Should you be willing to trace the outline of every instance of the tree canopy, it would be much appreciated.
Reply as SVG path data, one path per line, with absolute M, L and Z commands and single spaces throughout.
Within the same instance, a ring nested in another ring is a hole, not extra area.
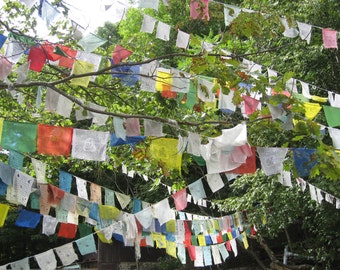
M 337 41 L 340 18 L 336 11 L 340 4 L 335 1 L 259 1 L 255 0 L 231 1 L 184 0 L 139 1 L 139 5 L 128 9 L 124 18 L 118 24 L 108 22 L 93 33 L 68 18 L 69 5 L 62 1 L 5 1 L 0 13 L 0 61 L 1 139 L 0 187 L 2 212 L 10 211 L 0 229 L 0 265 L 8 265 L 21 259 L 35 257 L 40 268 L 38 254 L 82 238 L 81 227 L 86 226 L 103 241 L 123 241 L 126 246 L 135 245 L 137 259 L 140 245 L 164 249 L 180 265 L 205 266 L 236 263 L 247 265 L 237 257 L 238 250 L 261 269 L 334 269 L 338 263 L 340 190 L 337 182 L 340 173 L 339 158 L 339 67 Z M 42 214 L 39 226 L 27 228 L 18 224 L 18 218 L 26 211 Z M 42 231 L 46 215 L 57 219 L 59 232 L 48 235 Z M 52 41 L 40 38 L 34 13 L 48 25 Z M 56 192 L 62 191 L 77 198 L 72 212 Z M 60 228 L 72 224 L 78 227 L 72 237 L 63 236 Z M 154 225 L 146 228 L 140 212 L 149 214 Z M 72 178 L 69 189 L 65 191 L 63 175 Z M 176 194 L 189 204 L 181 208 Z M 105 219 L 105 205 L 111 211 Z M 84 255 L 79 244 L 76 253 Z M 58 257 L 58 265 L 63 265 L 62 257 Z M 102 230 L 110 235 L 102 238 Z M 109 202 L 109 194 L 116 197 Z M 163 225 L 157 232 L 156 224 Z M 101 3 L 107 9 L 115 8 Z M 190 235 L 189 241 L 183 230 Z

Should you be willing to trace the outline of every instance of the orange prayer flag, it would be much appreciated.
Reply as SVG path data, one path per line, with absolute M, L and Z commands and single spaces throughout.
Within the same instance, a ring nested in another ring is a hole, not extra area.
M 43 154 L 57 156 L 59 155 L 64 156 L 69 156 L 71 148 L 72 142 L 73 128 L 69 127 L 52 126 L 43 124 L 38 124 L 37 149 L 38 154 Z

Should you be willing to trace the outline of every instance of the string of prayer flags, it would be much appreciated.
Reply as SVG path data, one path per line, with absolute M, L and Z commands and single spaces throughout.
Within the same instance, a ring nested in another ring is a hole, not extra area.
M 31 153 L 36 151 L 37 124 L 28 123 L 22 123 L 16 122 L 4 121 L 3 125 L 2 138 L 2 147 L 6 149 L 13 150 L 23 153 Z
M 295 168 L 296 168 L 298 176 L 301 177 L 309 176 L 310 172 L 311 169 L 316 165 L 317 161 L 315 154 L 316 154 L 316 150 L 314 149 L 297 148 L 293 148 L 292 150 L 293 152 Z
M 157 161 L 162 167 L 165 167 L 169 169 L 173 169 L 181 171 L 182 158 L 182 154 L 178 152 L 177 147 L 178 143 L 178 139 L 168 138 L 159 138 L 152 140 L 152 141 L 149 148 L 149 152 L 153 160 Z
M 170 33 L 171 27 L 170 25 L 160 21 L 158 21 L 156 32 L 156 38 L 166 41 L 169 41 L 170 39 Z
M 12 70 L 13 65 L 7 58 L 3 57 L 0 56 L 0 80 L 3 81 L 5 80 Z
M 326 119 L 328 126 L 333 127 L 335 127 L 340 126 L 340 108 L 323 105 L 322 107 L 325 114 Z
M 74 262 L 78 260 L 78 256 L 75 252 L 72 243 L 68 243 L 66 244 L 56 248 L 54 248 L 54 250 L 58 256 L 63 266 L 71 265 Z
M 36 228 L 40 221 L 42 216 L 41 214 L 23 209 L 22 210 L 21 208 L 20 213 L 15 223 L 16 226 L 21 227 L 28 228 L 32 228 L 32 229 Z
M 190 3 L 190 18 L 195 19 L 207 20 L 208 21 L 210 20 L 209 11 L 209 0 L 191 0 Z
M 261 163 L 262 169 L 265 173 L 267 175 L 271 175 L 281 173 L 283 169 L 283 161 L 285 158 L 288 151 L 288 148 L 279 148 L 261 147 L 257 147 L 257 152 L 258 152 Z
M 97 48 L 105 44 L 107 41 L 91 33 L 90 33 L 85 36 L 81 38 L 78 42 L 79 45 L 83 48 L 85 52 L 89 53 L 93 51 Z
M 174 199 L 175 206 L 177 211 L 179 211 L 184 210 L 187 206 L 187 193 L 185 188 L 181 190 L 176 192 L 177 193 L 172 194 L 172 198 Z
M 338 48 L 337 37 L 337 31 L 329 29 L 323 28 L 322 30 L 322 34 L 323 44 L 325 48 L 333 48 L 337 49 Z
M 0 204 L 0 228 L 4 226 L 5 221 L 9 210 L 10 208 L 10 206 L 6 204 Z
M 119 45 L 116 45 L 115 47 L 112 56 L 114 66 L 115 65 L 119 64 L 120 62 L 130 56 L 133 52 Z
M 71 157 L 75 158 L 87 160 L 102 161 L 106 161 L 106 154 L 107 146 L 110 136 L 110 132 L 103 132 L 90 130 L 74 129 L 73 128 L 72 147 Z
M 308 45 L 309 44 L 310 44 L 311 37 L 312 31 L 312 25 L 300 22 L 297 22 L 298 27 L 299 31 L 299 34 L 301 39 L 306 41 Z
M 157 21 L 156 19 L 146 14 L 144 14 L 142 23 L 141 32 L 152 33 L 154 30 L 156 21 Z
M 73 128 L 69 127 L 53 126 L 42 124 L 38 124 L 37 152 L 39 154 L 51 155 L 56 156 L 66 156 L 66 157 L 70 156 L 72 141 L 73 132 Z

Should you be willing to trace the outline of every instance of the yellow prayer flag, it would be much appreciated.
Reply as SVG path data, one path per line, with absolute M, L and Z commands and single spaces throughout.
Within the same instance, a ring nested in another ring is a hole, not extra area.
M 243 232 L 242 234 L 242 238 L 245 250 L 246 249 L 248 249 L 249 245 L 248 243 L 247 236 L 246 232 Z
M 152 240 L 156 242 L 156 248 L 166 248 L 167 245 L 166 236 L 159 233 L 151 233 L 152 239 Z
M 307 119 L 312 120 L 313 120 L 316 115 L 318 114 L 322 107 L 318 104 L 320 103 L 315 103 L 305 102 L 304 105 L 305 111 L 305 115 Z
M 3 125 L 4 119 L 2 118 L 0 118 L 0 144 L 1 146 L 1 141 L 2 135 Z
M 104 233 L 98 230 L 96 226 L 94 228 L 95 232 L 97 232 L 97 235 L 100 241 L 104 243 L 110 244 L 112 243 L 112 239 L 108 240 L 106 239 Z
M 157 74 L 156 83 L 156 90 L 159 91 L 171 91 L 172 85 L 172 74 L 169 72 L 158 70 Z
M 315 101 L 325 103 L 328 101 L 328 97 L 321 97 L 314 95 L 312 95 L 311 98 L 314 102 Z
M 76 60 L 74 63 L 72 74 L 73 75 L 79 75 L 87 73 L 93 72 L 95 67 L 94 64 L 80 60 Z M 87 76 L 83 77 L 75 78 L 71 79 L 71 84 L 87 87 L 90 81 L 91 77 L 92 76 Z
M 115 206 L 105 205 L 98 205 L 99 207 L 99 214 L 102 219 L 116 219 L 121 213 L 121 211 L 117 208 Z
M 230 232 L 227 232 L 228 239 L 230 240 L 234 239 L 233 238 L 231 230 Z
M 166 223 L 166 231 L 172 233 L 176 233 L 176 220 L 171 220 L 167 222 Z
M 167 241 L 166 246 L 166 253 L 171 256 L 175 258 L 177 258 L 176 245 L 176 243 L 174 242 Z
M 10 206 L 5 204 L 0 204 L 0 227 L 3 227 L 8 213 Z
M 197 236 L 198 242 L 200 247 L 201 246 L 206 246 L 206 240 L 204 235 L 201 234 Z
M 262 215 L 262 224 L 265 225 L 266 225 L 267 219 L 266 221 L 266 216 L 264 215 Z
M 161 163 L 166 167 L 170 169 L 176 169 L 180 171 L 181 169 L 182 158 L 182 154 L 177 150 L 178 141 L 177 139 L 167 138 L 157 138 L 152 141 L 150 146 L 149 149 L 150 156 L 155 160 Z

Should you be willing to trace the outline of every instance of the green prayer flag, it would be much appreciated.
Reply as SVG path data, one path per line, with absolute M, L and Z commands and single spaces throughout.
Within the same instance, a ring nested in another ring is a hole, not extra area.
M 23 123 L 7 121 L 4 121 L 3 127 L 2 142 L 2 148 L 10 150 L 14 150 L 21 153 L 31 153 L 36 151 L 37 128 L 37 124 L 27 123 Z
M 323 109 L 325 114 L 328 125 L 328 126 L 333 127 L 335 127 L 340 126 L 340 108 L 323 105 Z

